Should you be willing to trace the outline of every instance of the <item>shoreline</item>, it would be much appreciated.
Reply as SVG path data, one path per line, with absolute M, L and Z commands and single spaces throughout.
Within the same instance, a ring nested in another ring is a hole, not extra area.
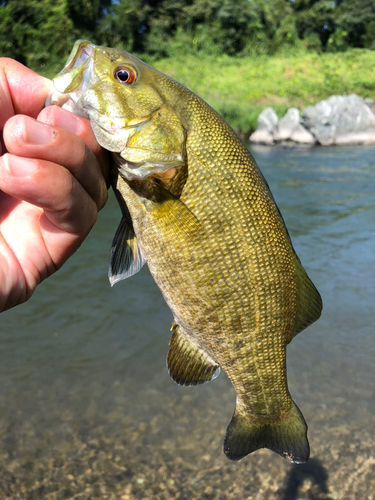
M 311 146 L 315 145 L 328 146 L 371 145 L 375 144 L 375 102 L 371 98 L 363 99 L 355 94 L 347 96 L 338 96 L 334 95 L 325 100 L 319 102 L 314 106 L 308 106 L 301 112 L 296 108 L 290 108 L 280 120 L 272 107 L 265 108 L 258 117 L 258 127 L 250 136 L 248 141 L 252 144 L 262 144 L 267 145 L 282 144 L 288 147 L 288 143 Z

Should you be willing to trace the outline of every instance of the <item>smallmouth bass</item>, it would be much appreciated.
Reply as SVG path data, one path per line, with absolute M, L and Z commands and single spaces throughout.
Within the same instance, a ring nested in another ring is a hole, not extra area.
M 63 70 L 53 80 L 54 86 L 45 105 L 56 104 L 89 119 L 96 138 L 103 147 L 112 152 L 113 164 L 111 182 L 123 214 L 112 245 L 109 272 L 111 284 L 134 275 L 146 262 L 174 317 L 167 361 L 170 377 L 182 386 L 197 385 L 214 379 L 223 368 L 237 392 L 236 408 L 225 437 L 224 452 L 229 459 L 238 460 L 260 448 L 268 448 L 295 463 L 304 463 L 310 455 L 305 420 L 289 394 L 286 373 L 286 347 L 293 337 L 319 318 L 322 307 L 320 295 L 308 277 L 295 252 L 283 220 L 266 182 L 251 155 L 226 122 L 200 98 L 177 82 L 124 51 L 94 45 L 86 41 L 77 41 Z

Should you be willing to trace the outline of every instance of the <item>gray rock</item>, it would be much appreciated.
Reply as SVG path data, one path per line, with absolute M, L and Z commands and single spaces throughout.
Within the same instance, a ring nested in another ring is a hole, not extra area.
M 249 140 L 252 143 L 269 145 L 273 145 L 274 143 L 273 133 L 272 133 L 267 130 L 259 130 L 257 129 L 254 133 L 250 135 Z
M 297 143 L 308 144 L 313 145 L 317 143 L 316 139 L 311 132 L 310 132 L 299 123 L 295 129 L 294 130 L 290 137 L 290 140 Z
M 349 96 L 332 96 L 327 101 L 322 101 L 315 106 L 306 108 L 303 112 L 301 118 L 302 125 L 310 131 L 322 145 L 346 144 L 366 144 L 375 143 L 375 116 L 367 104 L 357 95 L 354 94 Z
M 258 123 L 257 130 L 251 135 L 249 139 L 251 143 L 265 144 L 269 145 L 274 143 L 274 138 L 273 136 L 276 125 L 277 127 L 278 119 L 276 112 L 270 107 L 263 109 L 258 118 Z
M 294 131 L 299 124 L 300 120 L 299 112 L 297 108 L 290 108 L 284 116 L 278 123 L 275 129 L 274 136 L 275 141 L 282 141 L 289 140 Z
M 367 106 L 369 106 L 370 110 L 374 113 L 375 113 L 375 101 L 373 99 L 369 98 L 365 98 L 364 101 Z
M 375 144 L 375 127 L 366 131 L 360 132 L 355 132 L 341 135 L 336 137 L 335 145 L 362 145 Z
M 299 110 L 296 108 L 290 108 L 282 119 L 278 123 L 275 130 L 274 135 L 275 141 L 279 142 L 290 141 L 298 143 L 309 144 L 315 144 L 316 140 L 313 135 L 300 124 L 300 119 Z

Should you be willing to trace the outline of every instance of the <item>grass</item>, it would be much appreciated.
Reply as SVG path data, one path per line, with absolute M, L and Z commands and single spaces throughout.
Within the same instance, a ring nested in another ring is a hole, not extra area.
M 272 106 L 281 118 L 289 107 L 297 107 L 301 111 L 307 106 L 312 105 L 332 95 L 347 95 L 355 93 L 362 97 L 375 97 L 375 52 L 364 50 L 353 50 L 349 52 L 329 54 L 304 54 L 293 57 L 273 56 L 275 57 L 237 58 L 222 57 L 217 59 L 198 59 L 194 57 L 186 57 L 183 61 L 173 60 L 163 60 L 154 62 L 155 67 L 182 83 L 200 96 L 222 115 L 234 129 L 242 134 L 247 134 L 256 128 L 258 115 L 266 106 Z
M 355 49 L 344 53 L 327 53 L 323 54 L 305 53 L 292 56 L 264 56 L 252 58 L 233 58 L 226 56 L 215 57 L 197 56 L 185 56 L 181 59 L 175 58 L 156 61 L 146 60 L 150 64 L 183 84 L 200 96 L 222 115 L 241 136 L 246 136 L 256 128 L 258 115 L 266 106 L 272 106 L 280 118 L 291 107 L 297 107 L 302 111 L 306 106 L 314 104 L 333 95 L 348 95 L 354 93 L 362 97 L 375 98 L 375 51 Z M 55 73 L 47 70 L 45 74 L 50 77 Z

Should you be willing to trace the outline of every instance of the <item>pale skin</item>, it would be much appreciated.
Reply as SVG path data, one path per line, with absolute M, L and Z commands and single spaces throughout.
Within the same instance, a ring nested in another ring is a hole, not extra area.
M 60 108 L 54 106 L 43 109 L 51 82 L 11 59 L 0 57 L 0 155 L 0 312 L 22 303 L 30 298 L 38 284 L 58 270 L 71 255 L 77 250 L 96 222 L 98 211 L 105 205 L 107 198 L 106 180 L 109 162 L 108 154 L 96 142 L 88 121 Z

